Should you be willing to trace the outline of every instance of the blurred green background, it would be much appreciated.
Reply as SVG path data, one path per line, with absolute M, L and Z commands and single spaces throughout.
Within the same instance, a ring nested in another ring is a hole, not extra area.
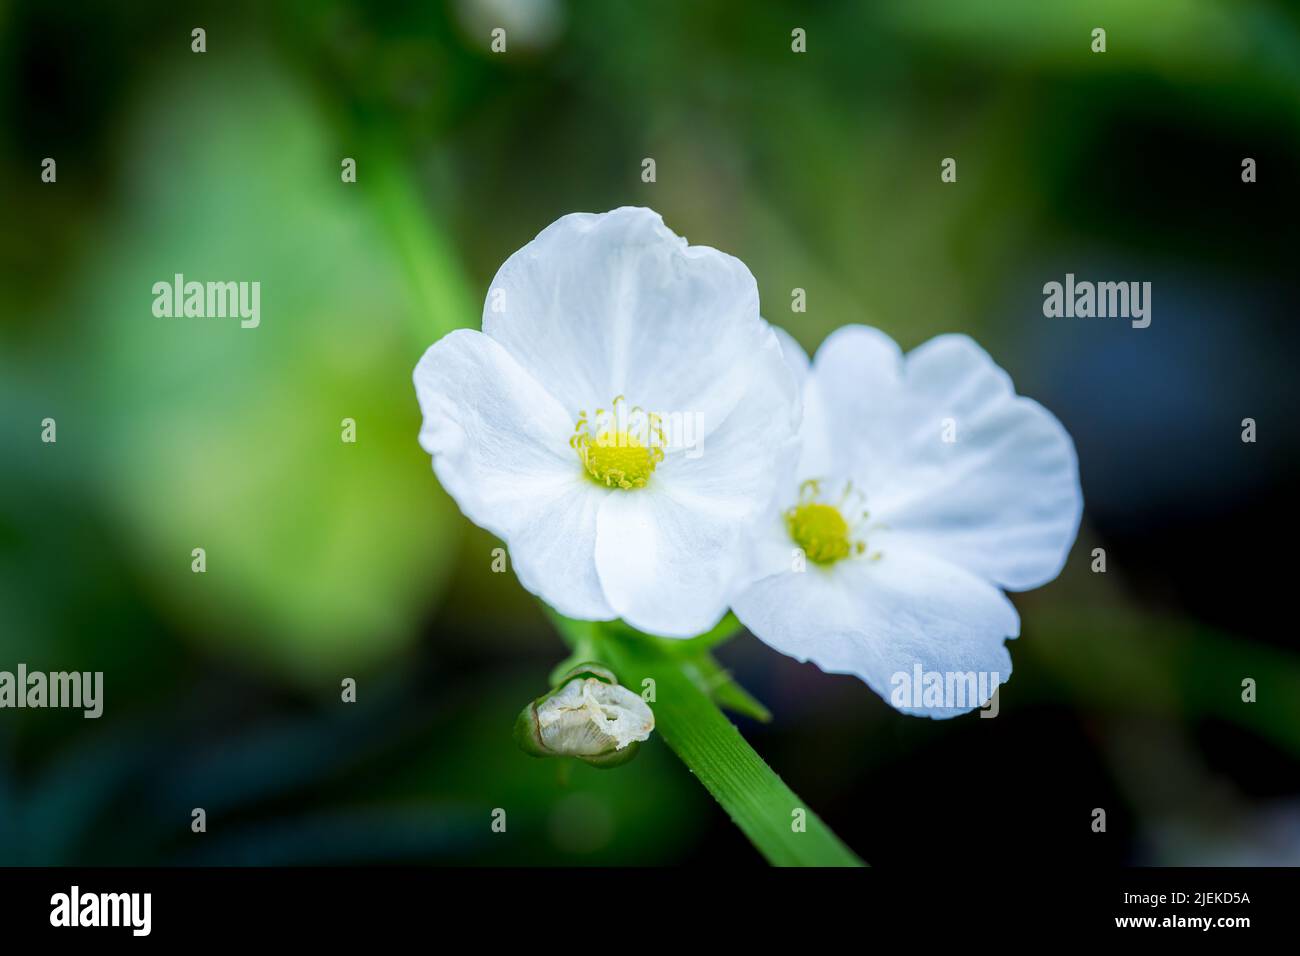
M 900 716 L 858 682 L 794 663 L 743 634 L 721 651 L 727 665 L 776 715 L 771 725 L 739 721 L 753 745 L 867 862 L 931 867 L 961 846 L 972 868 L 1023 860 L 1098 863 L 1300 863 L 1300 655 L 1289 619 L 1298 436 L 1293 407 L 1300 112 L 1300 14 L 1288 3 L 1212 1 L 786 3 L 506 0 L 375 6 L 327 2 L 0 5 L 0 669 L 105 671 L 105 713 L 97 722 L 70 711 L 0 711 L 0 863 L 755 863 L 760 859 L 658 739 L 617 773 L 527 759 L 511 744 L 510 723 L 565 650 L 514 576 L 490 573 L 493 538 L 468 524 L 439 488 L 420 447 L 411 371 L 423 348 L 454 326 L 477 326 L 487 285 L 502 260 L 563 213 L 648 204 L 678 233 L 741 257 L 757 277 L 766 315 L 811 348 L 845 322 L 877 324 L 909 349 L 941 331 L 967 331 L 1066 424 L 1078 443 L 1087 512 L 1062 579 L 1016 600 L 1025 621 L 998 719 L 932 722 Z M 1153 282 L 1153 326 L 1042 317 L 1041 286 L 1064 276 Z M 262 282 L 262 324 L 153 318 L 151 285 L 175 275 Z M 940 183 L 942 158 L 958 159 L 958 183 Z M 1241 418 L 1258 420 L 1259 442 L 1239 441 Z M 207 809 L 208 833 L 190 833 L 191 808 Z M 342 678 L 358 680 L 358 703 L 339 702 Z M 340 183 L 341 158 L 357 160 L 358 182 Z M 190 573 L 193 547 L 207 549 L 207 574 Z M 1107 573 L 1090 572 L 1092 548 L 1107 548 Z M 1259 183 L 1240 182 L 1245 156 L 1258 161 Z M 44 157 L 57 159 L 57 184 L 39 181 Z M 57 444 L 39 441 L 43 418 L 57 420 Z M 1094 807 L 1108 810 L 1107 834 L 1090 831 Z M 1095 26 L 1108 30 L 1106 54 L 1089 50 Z M 192 28 L 206 29 L 207 53 L 190 52 Z M 1241 702 L 1242 678 L 1258 681 L 1258 702 Z M 791 52 L 792 28 L 807 30 L 807 53 Z M 342 419 L 356 419 L 357 443 L 340 442 Z M 791 313 L 792 289 L 806 289 L 807 313 Z M 492 28 L 506 29 L 506 53 L 489 50 Z M 506 834 L 489 829 L 494 808 L 508 811 Z M 641 182 L 642 158 L 656 159 L 657 182 Z

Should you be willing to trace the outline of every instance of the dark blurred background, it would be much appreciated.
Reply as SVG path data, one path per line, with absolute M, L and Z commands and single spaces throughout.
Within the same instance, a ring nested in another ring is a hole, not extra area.
M 738 720 L 752 744 L 867 862 L 934 868 L 960 848 L 969 871 L 1010 863 L 1300 864 L 1300 657 L 1292 614 L 1298 432 L 1295 411 L 1300 14 L 1292 4 L 1209 1 L 800 3 L 496 0 L 386 6 L 350 2 L 137 3 L 16 3 L 0 7 L 0 670 L 104 670 L 104 717 L 86 721 L 78 711 L 0 710 L 0 863 L 756 863 L 760 859 L 659 739 L 614 773 L 526 759 L 509 739 L 512 720 L 566 650 L 514 576 L 490 573 L 493 538 L 468 524 L 439 488 L 415 439 L 420 419 L 409 374 L 425 346 L 455 326 L 477 326 L 488 281 L 504 259 L 562 213 L 648 204 L 678 233 L 741 257 L 757 277 L 766 315 L 813 349 L 837 325 L 865 321 L 912 348 L 941 331 L 968 332 L 1066 425 L 1078 444 L 1086 508 L 1080 539 L 1060 580 L 1016 599 L 1024 620 L 999 718 L 933 722 L 900 715 L 858 682 L 794 663 L 743 633 L 721 650 L 726 665 L 776 716 L 770 725 Z M 151 285 L 180 271 L 197 280 L 260 280 L 263 324 L 153 318 Z M 1042 317 L 1042 285 L 1069 272 L 1083 279 L 1152 281 L 1153 323 Z M 207 549 L 208 573 L 191 574 L 191 548 Z M 206 808 L 208 833 L 190 833 L 191 808 Z M 358 680 L 358 703 L 340 703 L 342 678 Z M 942 158 L 957 158 L 958 182 L 940 183 Z M 356 158 L 357 183 L 340 183 L 341 158 Z M 40 182 L 42 158 L 57 159 L 57 184 Z M 357 444 L 340 442 L 342 418 L 357 420 Z M 57 444 L 39 441 L 43 418 L 57 420 Z M 1258 183 L 1241 182 L 1242 158 L 1257 160 Z M 190 52 L 192 28 L 206 29 L 207 53 Z M 507 809 L 507 833 L 489 829 L 493 808 Z M 492 28 L 506 29 L 507 52 L 490 52 Z M 1241 702 L 1243 678 L 1258 681 L 1258 702 Z M 807 313 L 791 313 L 793 288 L 807 290 Z M 1245 417 L 1258 421 L 1257 443 L 1239 440 Z M 791 52 L 793 28 L 807 30 L 807 53 Z M 656 159 L 657 182 L 641 182 L 642 158 Z M 1107 550 L 1107 573 L 1089 570 L 1096 547 Z M 1107 53 L 1089 49 L 1097 26 L 1107 29 Z M 1107 809 L 1107 833 L 1090 829 L 1096 807 Z

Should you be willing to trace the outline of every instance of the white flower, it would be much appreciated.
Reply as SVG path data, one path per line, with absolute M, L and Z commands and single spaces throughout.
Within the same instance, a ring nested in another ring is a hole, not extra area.
M 424 418 L 420 439 L 442 484 L 470 519 L 504 540 L 521 583 L 566 616 L 591 620 L 622 618 L 638 629 L 664 636 L 689 637 L 713 627 L 743 583 L 745 535 L 775 494 L 779 462 L 792 457 L 799 412 L 797 389 L 773 330 L 760 318 L 756 282 L 741 261 L 710 248 L 686 245 L 649 209 L 621 208 L 605 214 L 571 214 L 558 220 L 505 262 L 489 288 L 481 331 L 458 330 L 432 345 L 413 375 Z
M 799 346 L 782 331 L 782 343 L 803 387 L 802 449 L 796 472 L 756 536 L 754 582 L 734 604 L 735 613 L 755 635 L 778 650 L 830 672 L 854 674 L 901 711 L 934 717 L 950 717 L 983 705 L 1012 671 L 1005 640 L 1019 635 L 1019 615 L 1004 593 L 1042 586 L 1060 572 L 1080 524 L 1082 501 L 1074 443 L 1057 419 L 1036 402 L 1016 395 L 1010 378 L 969 337 L 945 334 L 905 356 L 886 334 L 861 326 L 846 326 L 826 339 L 811 366 Z

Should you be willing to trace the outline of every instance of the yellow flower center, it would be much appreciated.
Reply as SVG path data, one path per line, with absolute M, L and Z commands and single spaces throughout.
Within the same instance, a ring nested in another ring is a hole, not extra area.
M 862 554 L 865 550 L 865 541 L 852 538 L 857 523 L 851 524 L 840 511 L 853 493 L 850 485 L 837 506 L 819 500 L 820 489 L 817 480 L 808 480 L 801 485 L 799 502 L 784 512 L 785 524 L 792 539 L 801 548 L 808 559 L 818 564 L 829 565 L 848 557 Z M 864 511 L 861 518 L 868 517 Z
M 627 490 L 644 487 L 658 464 L 664 457 L 664 439 L 658 416 L 634 406 L 628 414 L 622 411 L 619 404 L 626 402 L 621 395 L 614 399 L 611 411 L 596 409 L 594 431 L 585 410 L 581 411 L 571 443 L 590 478 L 607 487 Z

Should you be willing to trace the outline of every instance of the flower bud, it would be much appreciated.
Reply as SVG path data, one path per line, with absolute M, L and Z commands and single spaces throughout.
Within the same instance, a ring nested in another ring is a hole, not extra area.
M 654 714 L 640 696 L 618 684 L 613 673 L 600 665 L 588 663 L 574 668 L 562 677 L 555 689 L 523 708 L 515 724 L 515 740 L 523 750 L 534 757 L 571 756 L 598 767 L 614 767 L 634 758 L 640 742 L 648 738 L 654 727 Z

